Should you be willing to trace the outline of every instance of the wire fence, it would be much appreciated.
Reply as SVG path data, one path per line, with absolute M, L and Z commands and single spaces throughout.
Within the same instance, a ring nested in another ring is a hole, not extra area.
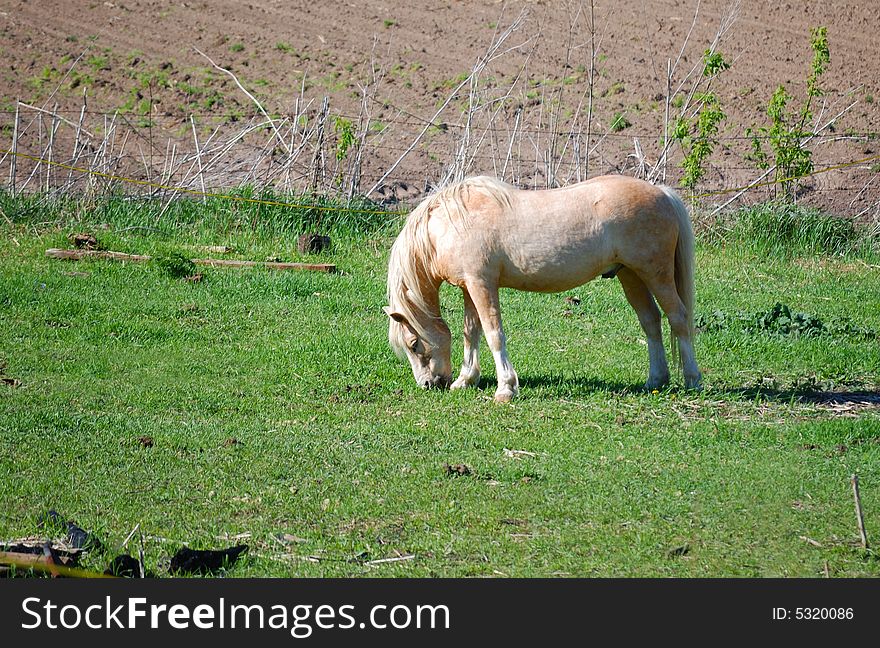
M 17 101 L 14 110 L 0 110 L 1 137 L 9 143 L 0 150 L 0 175 L 8 192 L 41 192 L 53 195 L 120 193 L 166 198 L 177 196 L 246 200 L 231 190 L 244 187 L 283 195 L 331 195 L 345 202 L 363 194 L 376 203 L 377 210 L 351 209 L 355 213 L 385 211 L 398 212 L 436 188 L 467 175 L 490 174 L 527 189 L 559 186 L 609 172 L 646 177 L 675 185 L 679 170 L 674 155 L 644 154 L 648 143 L 661 150 L 662 137 L 648 132 L 600 132 L 535 125 L 520 113 L 508 119 L 470 119 L 470 123 L 452 123 L 434 118 L 391 120 L 376 127 L 365 95 L 359 115 L 331 111 L 328 98 L 283 115 L 255 112 L 231 123 L 225 113 L 195 112 L 175 121 L 128 111 L 107 111 L 83 105 L 79 110 L 39 107 Z M 721 133 L 716 139 L 724 154 L 710 160 L 700 185 L 687 194 L 713 208 L 773 197 L 783 184 L 797 184 L 796 199 L 820 206 L 831 205 L 844 215 L 876 219 L 880 202 L 880 155 L 870 155 L 877 132 L 816 132 L 809 143 L 814 162 L 813 171 L 797 178 L 761 169 L 747 158 L 751 136 Z M 270 201 L 283 206 L 320 208 L 302 200 Z

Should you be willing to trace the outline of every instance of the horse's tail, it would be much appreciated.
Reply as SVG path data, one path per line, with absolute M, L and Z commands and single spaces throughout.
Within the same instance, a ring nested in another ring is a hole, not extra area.
M 662 189 L 669 199 L 678 220 L 678 236 L 674 259 L 674 274 L 677 293 L 685 308 L 689 335 L 693 338 L 694 332 L 695 287 L 694 278 L 694 250 L 695 246 L 693 228 L 687 207 L 678 195 L 672 188 L 663 185 Z M 678 359 L 677 346 L 677 340 L 674 335 L 670 335 L 672 355 L 673 359 Z

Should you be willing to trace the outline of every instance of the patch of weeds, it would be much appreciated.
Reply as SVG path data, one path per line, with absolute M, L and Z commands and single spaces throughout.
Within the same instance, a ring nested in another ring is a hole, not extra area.
M 632 125 L 630 121 L 626 118 L 626 113 L 616 112 L 613 117 L 610 126 L 610 130 L 616 133 L 628 128 Z
M 159 270 L 170 277 L 178 279 L 193 275 L 195 270 L 195 264 L 189 258 L 177 251 L 164 251 L 153 257 L 152 262 Z
M 444 80 L 435 85 L 433 89 L 438 90 L 442 88 L 445 89 L 452 89 L 456 87 L 469 77 L 469 73 L 464 72 L 453 78 Z
M 337 71 L 334 71 L 327 75 L 326 75 L 320 79 L 320 84 L 331 91 L 339 91 L 343 90 L 348 86 L 347 82 L 341 79 L 341 73 Z
M 87 63 L 95 72 L 102 71 L 110 70 L 109 62 L 108 57 L 104 56 L 99 56 L 95 55 L 88 58 Z
M 385 19 L 383 22 L 384 27 L 387 29 L 397 25 L 397 21 L 390 19 Z
M 217 91 L 210 91 L 210 94 L 203 98 L 201 102 L 202 107 L 206 109 L 206 110 L 210 110 L 216 106 L 222 106 L 224 102 L 223 96 Z
M 848 319 L 840 318 L 827 323 L 815 315 L 792 310 L 790 306 L 777 302 L 769 310 L 751 313 L 739 312 L 730 314 L 720 309 L 708 314 L 699 314 L 695 319 L 695 327 L 701 332 L 732 331 L 740 331 L 752 333 L 763 333 L 779 336 L 792 336 L 815 337 L 824 336 L 869 339 L 877 338 L 877 332 L 873 329 L 855 324 Z
M 45 84 L 50 82 L 57 78 L 60 74 L 56 68 L 48 66 L 45 66 L 42 70 L 40 74 L 30 79 L 28 83 L 33 89 L 41 89 Z
M 777 302 L 772 308 L 763 314 L 757 313 L 752 321 L 748 322 L 747 329 L 767 332 L 782 335 L 794 335 L 817 336 L 825 334 L 829 331 L 822 320 L 815 316 L 801 312 L 793 312 L 789 306 Z
M 243 51 L 245 48 L 243 44 L 241 43 L 235 43 L 229 47 L 229 51 L 234 53 L 238 53 Z
M 68 89 L 75 89 L 82 85 L 86 87 L 91 86 L 94 82 L 94 77 L 87 74 L 83 74 L 78 71 L 74 70 L 70 76 L 70 79 L 67 85 Z
M 853 221 L 828 215 L 817 210 L 786 202 L 772 202 L 747 207 L 736 212 L 733 228 L 734 236 L 745 243 L 754 251 L 763 254 L 770 253 L 780 256 L 789 257 L 799 253 L 837 255 L 869 250 L 878 244 L 876 233 L 860 229 Z
M 275 44 L 275 49 L 281 52 L 286 53 L 294 53 L 294 48 L 290 44 L 283 42 L 279 42 Z
M 175 87 L 186 94 L 193 95 L 200 95 L 204 92 L 203 89 L 197 87 L 182 81 L 177 83 Z
M 600 96 L 604 97 L 620 94 L 625 91 L 625 85 L 622 81 L 617 81 L 608 88 L 603 91 Z

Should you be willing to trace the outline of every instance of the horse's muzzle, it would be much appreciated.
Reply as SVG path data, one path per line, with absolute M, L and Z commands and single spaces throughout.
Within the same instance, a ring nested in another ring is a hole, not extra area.
M 425 379 L 421 381 L 420 386 L 425 389 L 447 389 L 451 383 L 451 377 L 437 376 L 432 379 Z

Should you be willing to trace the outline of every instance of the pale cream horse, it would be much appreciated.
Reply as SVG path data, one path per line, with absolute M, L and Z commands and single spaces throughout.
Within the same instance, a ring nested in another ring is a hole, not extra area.
M 489 177 L 472 177 L 428 197 L 412 211 L 391 250 L 387 286 L 390 343 L 398 354 L 407 356 L 417 383 L 424 387 L 448 387 L 452 375 L 450 330 L 440 314 L 439 289 L 444 281 L 461 288 L 464 296 L 464 361 L 452 389 L 477 385 L 480 374 L 478 344 L 483 330 L 493 354 L 497 376 L 496 402 L 507 402 L 518 393 L 518 377 L 507 355 L 499 302 L 499 287 L 542 292 L 566 291 L 602 275 L 618 277 L 647 337 L 649 360 L 648 388 L 660 387 L 670 380 L 662 339 L 660 316 L 654 297 L 670 321 L 673 351 L 677 340 L 686 388 L 699 388 L 701 379 L 693 350 L 694 268 L 694 238 L 687 209 L 673 190 L 624 176 L 605 176 L 553 190 L 521 190 Z

